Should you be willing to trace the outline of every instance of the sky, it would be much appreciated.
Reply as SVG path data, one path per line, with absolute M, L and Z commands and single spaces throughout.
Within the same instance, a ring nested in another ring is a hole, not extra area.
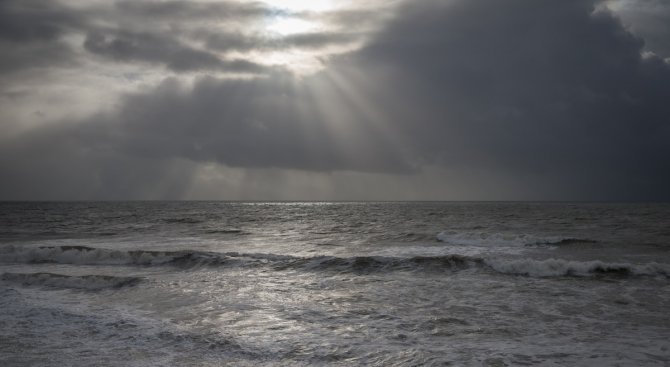
M 670 201 L 670 2 L 665 0 L 300 0 L 0 0 L 0 200 L 509 200 Z

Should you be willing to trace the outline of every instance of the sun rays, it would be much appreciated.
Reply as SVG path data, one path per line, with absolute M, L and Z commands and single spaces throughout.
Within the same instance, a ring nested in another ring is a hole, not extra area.
M 266 0 L 262 2 L 270 10 L 258 25 L 257 31 L 274 46 L 266 49 L 256 49 L 250 56 L 253 60 L 262 64 L 282 67 L 298 75 L 308 75 L 322 70 L 330 57 L 354 51 L 358 49 L 364 44 L 368 34 L 372 33 L 383 22 L 385 9 L 391 9 L 391 5 L 370 1 L 362 2 L 326 0 L 301 1 L 297 0 Z M 366 14 L 355 25 L 342 21 L 344 14 Z
M 260 25 L 260 31 L 264 38 L 268 40 L 275 46 L 268 50 L 262 50 L 254 55 L 260 63 L 286 68 L 297 74 L 308 74 L 318 71 L 323 67 L 319 59 L 327 55 L 328 51 L 321 47 L 302 47 L 310 35 L 326 34 L 337 30 L 325 22 L 323 18 L 330 12 L 336 9 L 334 3 L 329 0 L 302 1 L 294 0 L 265 0 L 264 2 L 271 10 L 269 15 L 263 19 Z

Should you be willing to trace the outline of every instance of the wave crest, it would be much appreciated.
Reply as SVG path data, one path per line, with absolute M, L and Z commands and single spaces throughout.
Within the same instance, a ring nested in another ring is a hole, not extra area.
M 487 269 L 503 274 L 535 277 L 590 276 L 659 276 L 670 277 L 670 265 L 658 263 L 637 264 L 623 263 L 611 263 L 600 261 L 575 261 L 562 259 L 486 258 L 456 255 L 401 257 L 371 256 L 337 257 L 331 256 L 302 257 L 272 254 L 249 254 L 233 252 L 224 253 L 195 251 L 155 251 L 137 250 L 129 251 L 98 249 L 82 246 L 73 246 L 26 248 L 9 246 L 0 250 L 0 262 L 21 263 L 55 263 L 81 265 L 127 265 L 150 266 L 174 266 L 191 269 L 203 266 L 212 267 L 270 267 L 276 270 L 292 269 L 306 271 L 319 271 L 362 274 L 366 273 L 390 271 L 452 271 L 470 269 Z
M 3 273 L 0 277 L 2 281 L 20 284 L 24 286 L 38 286 L 54 288 L 79 289 L 84 290 L 98 290 L 114 288 L 119 288 L 136 285 L 141 281 L 141 278 L 133 277 L 120 277 L 104 275 L 71 276 L 51 273 Z
M 657 263 L 638 264 L 622 263 L 610 263 L 599 261 L 575 261 L 551 258 L 546 260 L 524 259 L 492 259 L 486 260 L 487 266 L 499 273 L 514 275 L 522 275 L 534 277 L 588 276 L 601 275 L 630 276 L 634 275 L 641 276 L 661 276 L 670 277 L 670 265 Z
M 31 248 L 14 246 L 8 246 L 0 249 L 0 262 L 21 263 L 52 263 L 86 265 L 159 265 L 173 260 L 173 257 L 168 252 L 136 251 L 125 251 L 93 248 L 84 246 L 60 246 Z
M 536 235 L 492 232 L 478 232 L 442 231 L 436 235 L 437 241 L 453 245 L 478 246 L 555 246 L 579 244 L 594 244 L 598 242 L 597 240 L 570 237 L 566 238 L 554 236 L 545 236 L 541 237 Z

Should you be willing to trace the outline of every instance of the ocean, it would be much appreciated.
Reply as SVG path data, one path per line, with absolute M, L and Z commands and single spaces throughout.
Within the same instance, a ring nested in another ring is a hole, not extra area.
M 0 365 L 5 366 L 519 366 L 670 366 L 670 204 L 478 202 L 369 202 L 333 203 L 269 202 L 0 202 Z

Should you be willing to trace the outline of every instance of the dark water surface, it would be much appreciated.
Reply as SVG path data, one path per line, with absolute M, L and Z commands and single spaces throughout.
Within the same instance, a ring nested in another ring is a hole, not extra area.
M 0 360 L 3 366 L 47 365 L 96 366 L 342 365 L 414 366 L 427 365 L 668 366 L 670 357 L 670 204 L 510 203 L 289 203 L 145 202 L 11 203 L 0 203 Z

